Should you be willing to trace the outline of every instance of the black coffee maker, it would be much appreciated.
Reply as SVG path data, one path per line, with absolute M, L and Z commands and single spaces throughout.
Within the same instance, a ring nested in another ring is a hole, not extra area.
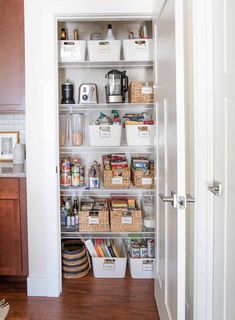
M 62 84 L 62 97 L 61 104 L 75 104 L 74 95 L 74 87 L 73 83 L 72 83 L 67 80 L 66 82 Z
M 126 75 L 126 71 L 110 70 L 105 76 L 107 82 L 106 83 L 105 89 L 106 93 L 106 99 L 107 103 L 121 103 L 125 102 L 125 94 L 128 90 L 128 78 Z

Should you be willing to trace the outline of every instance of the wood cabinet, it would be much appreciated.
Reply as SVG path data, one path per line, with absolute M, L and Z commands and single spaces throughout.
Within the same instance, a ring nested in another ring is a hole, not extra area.
M 28 275 L 27 241 L 27 225 L 26 202 L 26 183 L 25 178 L 0 178 L 0 275 L 24 276 Z
M 0 71 L 0 112 L 15 112 L 24 111 L 25 100 L 24 93 L 25 82 L 24 65 L 24 0 L 1 0 L 0 19 L 1 23 L 0 34 Z

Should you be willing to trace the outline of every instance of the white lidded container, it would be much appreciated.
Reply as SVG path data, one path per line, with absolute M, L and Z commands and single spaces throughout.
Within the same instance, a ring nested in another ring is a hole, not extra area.
M 101 125 L 88 125 L 90 146 L 120 146 L 121 144 L 122 129 L 122 125 L 117 124 L 113 125 L 108 125 L 105 124 Z
M 154 143 L 154 139 L 155 125 L 126 125 L 125 128 L 126 133 L 126 137 L 127 145 L 130 146 L 152 146 Z
M 93 273 L 95 278 L 124 278 L 126 273 L 127 258 L 126 253 L 122 240 L 116 240 L 115 243 L 115 247 L 117 250 L 120 257 L 119 258 L 107 257 L 92 257 Z
M 153 59 L 153 39 L 125 39 L 127 40 L 123 40 L 123 48 L 124 60 L 131 61 L 152 61 Z
M 58 53 L 59 55 L 59 62 L 78 62 L 85 61 L 86 43 L 86 41 L 84 40 L 60 40 L 59 43 Z
M 121 40 L 89 40 L 91 41 L 87 41 L 88 45 L 88 50 L 89 60 L 92 61 L 119 61 L 120 59 L 121 45 Z
M 133 258 L 129 257 L 128 259 L 128 263 L 130 272 L 132 278 L 154 278 L 155 276 L 155 259 L 153 258 Z

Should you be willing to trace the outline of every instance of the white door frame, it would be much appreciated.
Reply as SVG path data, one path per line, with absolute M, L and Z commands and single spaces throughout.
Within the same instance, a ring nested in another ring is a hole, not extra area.
M 194 295 L 193 320 L 212 320 L 213 275 L 213 197 L 206 187 L 213 181 L 213 30 L 212 26 L 213 4 L 213 0 L 192 0 L 192 11 L 193 17 L 192 21 L 193 27 L 193 70 L 194 117 L 194 160 L 195 191 L 194 230 Z

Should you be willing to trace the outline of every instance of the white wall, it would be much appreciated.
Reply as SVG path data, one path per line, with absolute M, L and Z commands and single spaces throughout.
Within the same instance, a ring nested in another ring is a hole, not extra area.
M 104 0 L 25 0 L 25 25 L 26 79 L 26 132 L 27 154 L 27 172 L 28 226 L 29 260 L 28 294 L 39 296 L 58 296 L 61 290 L 60 267 L 60 231 L 59 222 L 56 166 L 58 161 L 57 148 L 57 72 L 55 63 L 56 51 L 56 40 L 55 16 L 64 15 L 75 16 L 81 14 L 115 14 L 125 15 L 129 13 L 140 15 L 152 13 L 154 0 L 140 0 L 130 1 L 122 0 L 116 1 Z

